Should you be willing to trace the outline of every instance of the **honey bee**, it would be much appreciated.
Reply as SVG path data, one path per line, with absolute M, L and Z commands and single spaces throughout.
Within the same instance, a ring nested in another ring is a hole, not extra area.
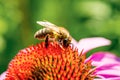
M 53 41 L 57 41 L 58 43 L 64 47 L 68 47 L 69 45 L 70 43 L 71 45 L 71 41 L 72 39 L 69 33 L 65 28 L 61 27 L 59 27 L 47 21 L 37 21 L 38 24 L 44 27 L 44 28 L 37 31 L 34 35 L 34 37 L 40 40 L 43 39 L 45 39 L 45 45 L 47 49 L 48 45 L 48 41 L 50 40 Z

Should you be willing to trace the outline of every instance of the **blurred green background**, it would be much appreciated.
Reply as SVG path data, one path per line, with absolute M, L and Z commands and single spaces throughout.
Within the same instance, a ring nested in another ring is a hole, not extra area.
M 120 0 L 0 0 L 0 73 L 1 73 L 6 70 L 7 67 L 10 60 L 17 54 L 19 50 L 31 45 L 38 43 L 39 41 L 33 37 L 34 34 L 38 29 L 43 28 L 36 24 L 36 21 L 42 20 L 46 20 L 60 26 L 63 26 L 68 29 L 71 35 L 77 40 L 82 39 L 80 38 L 95 37 L 104 37 L 109 39 L 113 42 L 112 43 L 111 45 L 107 47 L 94 49 L 93 52 L 96 51 L 103 50 L 112 52 L 120 56 L 119 51 L 120 53 Z

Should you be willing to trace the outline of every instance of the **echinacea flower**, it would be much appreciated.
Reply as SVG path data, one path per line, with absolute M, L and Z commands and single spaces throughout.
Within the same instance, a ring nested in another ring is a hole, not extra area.
M 24 80 L 22 79 L 29 80 L 36 80 L 43 79 L 47 80 L 49 79 L 68 80 L 68 79 L 75 80 L 73 79 L 82 80 L 120 80 L 120 72 L 119 74 L 120 68 L 119 69 L 120 63 L 120 58 L 119 58 L 112 54 L 108 52 L 97 52 L 87 58 L 85 56 L 88 51 L 94 48 L 101 46 L 109 45 L 110 43 L 110 41 L 104 38 L 90 38 L 88 39 L 84 39 L 79 42 L 77 42 L 73 41 L 73 43 L 76 47 L 76 49 L 71 48 L 70 46 L 67 48 L 63 48 L 58 44 L 55 42 L 51 42 L 50 41 L 49 46 L 47 49 L 44 45 L 44 42 L 38 44 L 24 49 L 19 51 L 19 52 L 9 64 L 7 71 L 3 74 L 5 77 L 1 76 L 0 79 L 11 80 L 19 80 L 17 79 Z M 78 51 L 77 49 L 78 46 Z

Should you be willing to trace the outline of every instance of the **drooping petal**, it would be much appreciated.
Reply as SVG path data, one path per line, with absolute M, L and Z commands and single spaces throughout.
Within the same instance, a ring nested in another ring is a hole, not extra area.
M 112 63 L 116 64 L 120 64 L 120 58 L 119 58 L 115 55 L 109 52 L 97 52 L 95 53 L 88 58 L 89 59 L 93 61 L 92 64 L 95 66 L 97 66 L 109 64 L 114 64 Z
M 0 76 L 0 80 L 4 80 L 6 75 L 6 72 L 3 72 Z
M 95 74 L 98 75 L 96 76 L 101 78 L 104 79 L 108 80 L 106 79 L 113 80 L 120 80 L 120 58 L 119 58 L 113 54 L 108 52 L 98 52 L 96 53 L 91 56 L 90 56 L 88 60 L 92 60 L 92 65 L 97 67 L 96 68 Z
M 111 41 L 107 39 L 100 37 L 95 37 L 91 38 L 86 38 L 82 39 L 78 42 L 77 47 L 80 53 L 83 49 L 83 53 L 85 53 L 92 49 L 103 46 L 106 46 L 111 44 Z
M 112 78 L 106 79 L 107 78 L 103 79 L 93 79 L 96 80 L 120 80 L 120 77 L 114 77 L 116 78 Z

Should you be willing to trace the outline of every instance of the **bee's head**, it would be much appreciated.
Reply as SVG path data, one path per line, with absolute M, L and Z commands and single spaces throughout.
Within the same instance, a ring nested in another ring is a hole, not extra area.
M 68 47 L 71 42 L 71 38 L 65 38 L 63 41 L 63 45 L 64 47 Z

